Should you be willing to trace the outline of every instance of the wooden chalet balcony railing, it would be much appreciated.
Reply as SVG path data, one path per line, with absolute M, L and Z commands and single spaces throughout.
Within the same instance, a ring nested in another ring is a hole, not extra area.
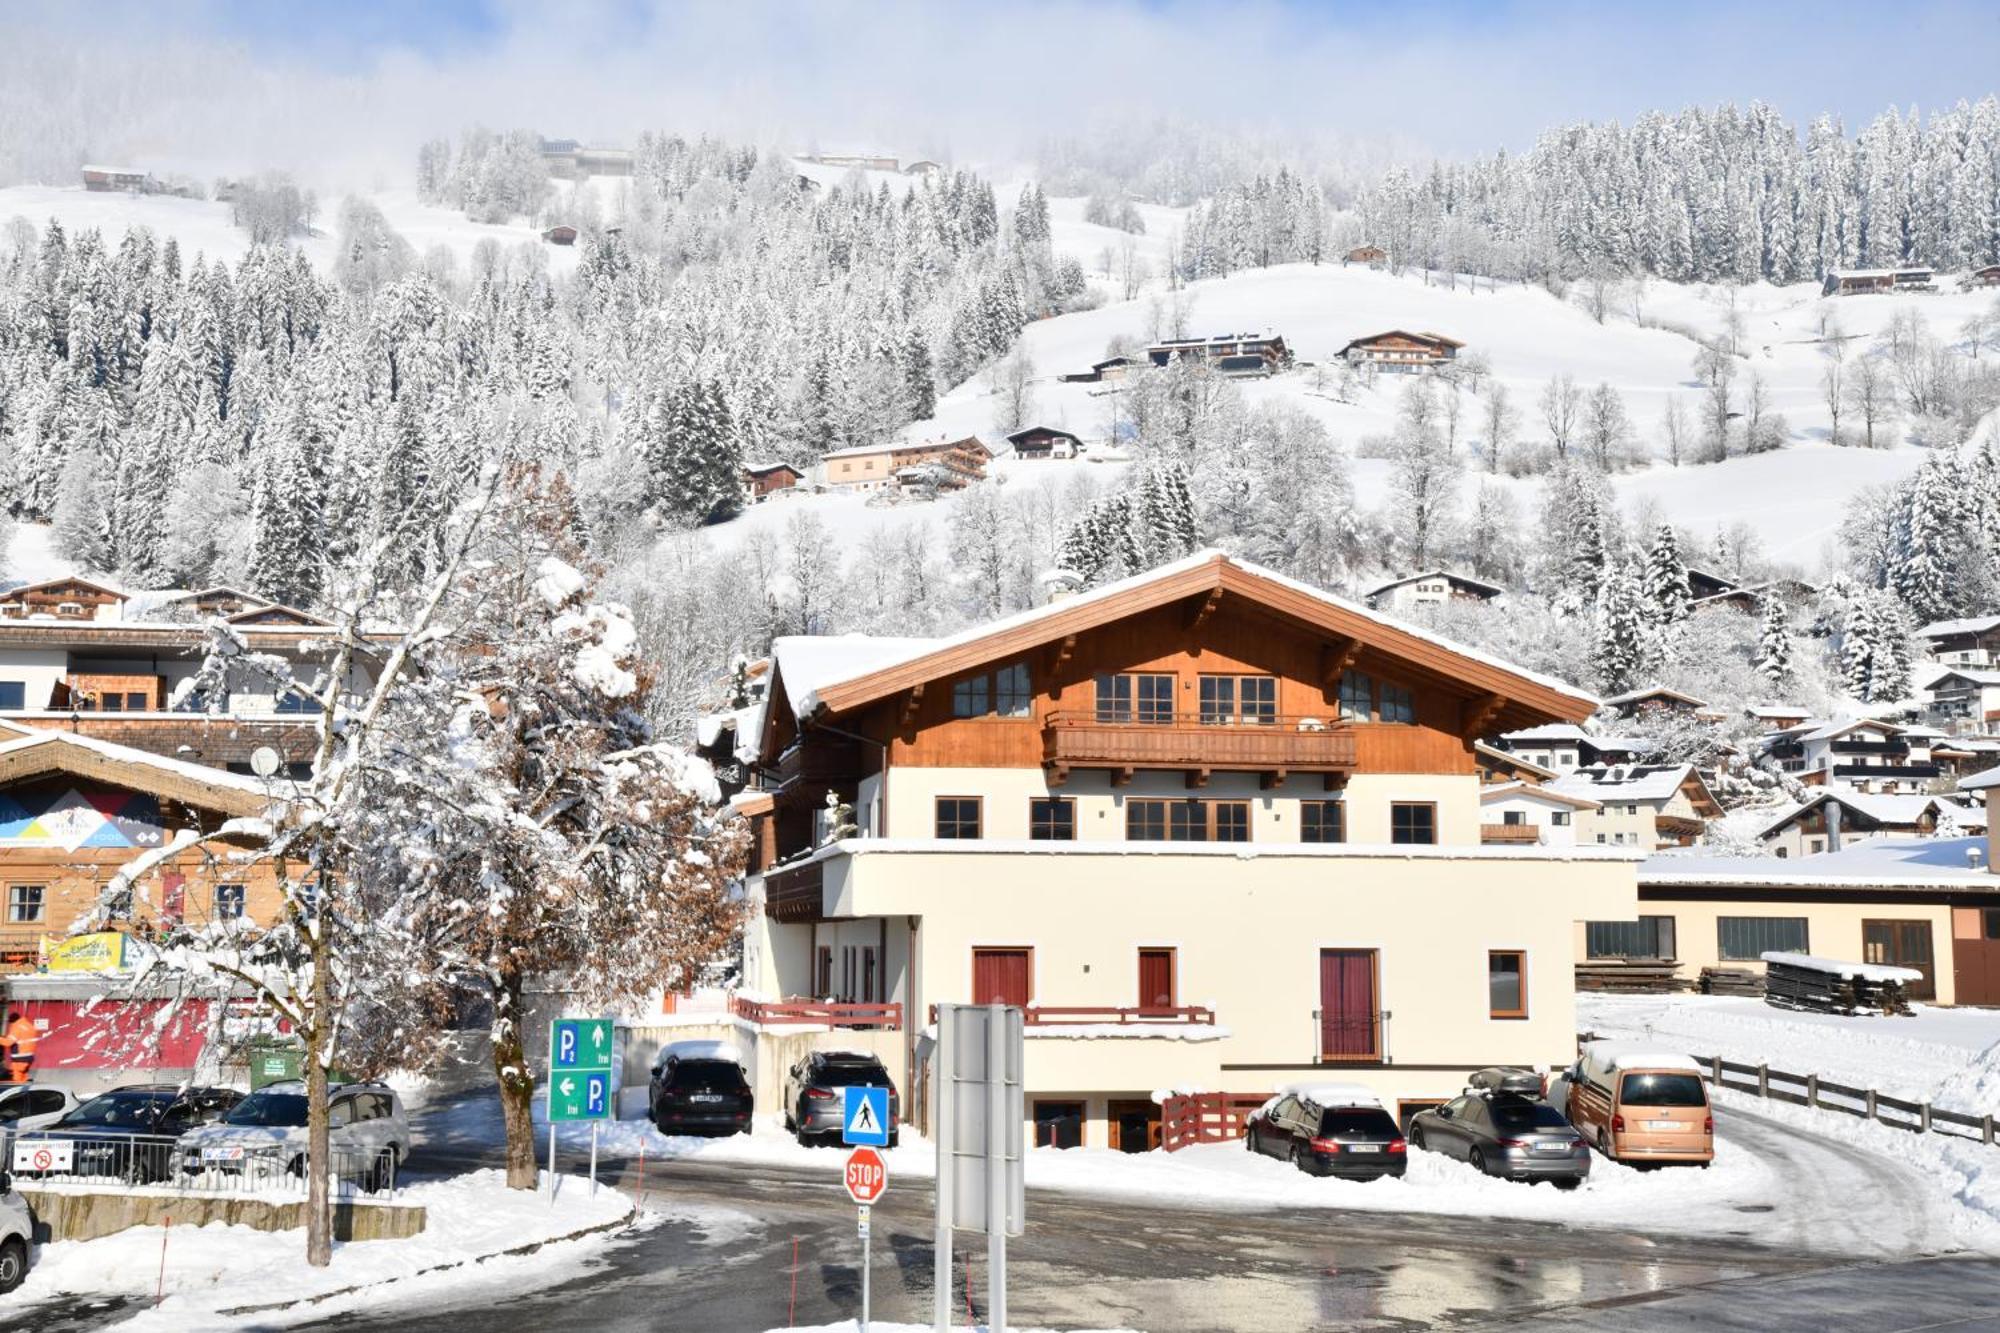
M 730 1013 L 760 1026 L 823 1025 L 838 1027 L 901 1030 L 903 1021 L 903 1006 L 899 1003 L 860 1003 L 821 1001 L 794 998 L 777 1001 L 756 1001 L 733 995 L 730 999 Z
M 1507 845 L 1534 845 L 1540 842 L 1540 830 L 1536 825 L 1529 824 L 1483 823 L 1480 830 L 1482 844 Z
M 814 922 L 824 919 L 823 890 L 824 886 L 823 863 L 817 860 L 794 866 L 776 868 L 764 873 L 765 912 L 771 919 L 783 922 Z
M 1357 745 L 1352 729 L 1318 717 L 1275 716 L 1264 722 L 1205 722 L 1201 713 L 1179 713 L 1160 721 L 1103 722 L 1091 712 L 1060 712 L 1051 714 L 1044 726 L 1044 762 L 1061 778 L 1069 768 L 1157 769 L 1338 773 L 1351 771 L 1357 764 Z
M 1178 1024 L 1213 1026 L 1216 1020 L 1214 1011 L 1204 1006 L 1064 1006 L 1030 1005 L 1023 1008 L 1023 1022 L 1026 1027 L 1049 1026 L 1110 1025 L 1142 1028 L 1149 1025 Z M 929 1022 L 937 1022 L 937 1006 L 929 1007 Z

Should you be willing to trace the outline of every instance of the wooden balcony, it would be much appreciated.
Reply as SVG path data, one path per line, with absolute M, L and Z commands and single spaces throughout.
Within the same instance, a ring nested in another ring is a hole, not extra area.
M 1540 840 L 1540 828 L 1531 824 L 1483 823 L 1480 827 L 1480 840 L 1483 845 L 1537 845 Z
M 1200 713 L 1184 713 L 1154 721 L 1106 722 L 1089 712 L 1059 712 L 1049 716 L 1044 728 L 1044 762 L 1054 783 L 1065 781 L 1070 769 L 1113 769 L 1115 783 L 1128 779 L 1135 770 L 1183 770 L 1197 786 L 1211 771 L 1260 772 L 1273 787 L 1289 772 L 1344 776 L 1357 766 L 1357 745 L 1352 729 L 1320 718 L 1276 716 L 1259 723 L 1205 721 Z
M 823 862 L 812 861 L 799 865 L 772 869 L 764 875 L 765 913 L 773 920 L 791 923 L 809 923 L 825 920 Z
M 729 1005 L 732 1014 L 759 1026 L 820 1025 L 859 1029 L 901 1030 L 903 1009 L 901 1003 L 850 1003 L 791 998 L 778 1001 L 755 1001 L 731 995 Z
M 1215 1026 L 1216 1012 L 1205 1006 L 1059 1006 L 1031 1004 L 1021 1008 L 1025 1027 L 1114 1026 L 1141 1030 L 1149 1026 L 1172 1025 Z M 938 1020 L 938 1006 L 930 1005 L 927 1020 L 934 1025 Z

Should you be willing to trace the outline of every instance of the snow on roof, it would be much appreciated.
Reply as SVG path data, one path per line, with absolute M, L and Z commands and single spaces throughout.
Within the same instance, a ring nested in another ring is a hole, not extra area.
M 1603 703 L 1608 706 L 1637 702 L 1654 698 L 1670 698 L 1684 702 L 1698 708 L 1707 706 L 1707 701 L 1686 693 L 1661 685 L 1656 685 L 1645 688 L 1630 691 L 1604 698 Z
M 1553 723 L 1523 729 L 1502 734 L 1501 739 L 1508 741 L 1583 741 L 1595 743 L 1595 738 L 1574 723 Z
M 927 638 L 854 634 L 834 636 L 782 636 L 773 641 L 773 652 L 794 716 L 805 716 L 811 709 L 813 697 L 819 689 L 933 650 L 945 641 Z
M 1917 637 L 1927 638 L 1944 637 L 1957 634 L 1973 634 L 1985 632 L 2000 626 L 2000 614 L 1984 616 L 1941 620 L 1924 625 L 1916 631 Z
M 1941 804 L 1938 797 L 1930 795 L 1883 795 L 1831 790 L 1823 790 L 1813 794 L 1809 799 L 1778 817 L 1759 832 L 1758 837 L 1768 836 L 1798 816 L 1828 804 L 1838 804 L 1851 809 L 1878 823 L 1888 825 L 1915 826 L 1923 816 Z
M 1962 778 L 1958 784 L 1958 791 L 1977 791 L 2000 787 L 2000 765 Z
M 1780 705 L 1750 705 L 1744 710 L 1747 715 L 1761 719 L 1795 718 L 1803 720 L 1810 716 L 1810 709 L 1802 706 Z
M 1906 729 L 1881 719 L 1865 718 L 1844 718 L 1831 721 L 1814 722 L 1810 730 L 1805 731 L 1801 740 L 1828 740 L 1836 738 L 1858 728 L 1872 728 L 1901 733 Z
M 1976 885 L 1987 889 L 2000 888 L 2000 878 L 1978 867 L 1972 855 L 1984 861 L 1985 837 L 1870 837 L 1846 844 L 1839 850 L 1790 859 L 1747 856 L 1690 856 L 1658 853 L 1639 864 L 1638 881 L 1641 886 L 1711 886 L 1854 889 L 1874 887 L 1916 889 L 1941 885 Z
M 1691 764 L 1653 766 L 1635 765 L 1575 770 L 1547 785 L 1552 790 L 1604 802 L 1665 801 L 1680 790 L 1693 768 Z
M 1943 671 L 1933 678 L 1927 688 L 1934 689 L 1939 681 L 1956 677 L 1984 686 L 2000 685 L 2000 670 L 1986 670 L 1959 668 L 1954 667 Z
M 1633 1039 L 1599 1040 L 1586 1043 L 1580 1053 L 1584 1064 L 1605 1071 L 1622 1071 L 1634 1069 L 1663 1069 L 1702 1072 L 1702 1066 L 1687 1054 L 1664 1049 L 1649 1041 Z
M 1829 973 L 1838 977 L 1876 982 L 1913 981 L 1922 979 L 1923 973 L 1917 969 L 1830 959 L 1817 956 L 1779 951 L 1765 951 L 1760 958 L 1768 964 L 1775 964 Z
M 1536 773 L 1551 778 L 1558 775 L 1558 770 L 1532 761 L 1517 753 L 1502 749 L 1482 740 L 1474 743 L 1475 752 L 1488 760 Z
M 657 1061 L 661 1064 L 670 1059 L 725 1060 L 742 1065 L 744 1061 L 742 1050 L 731 1041 L 708 1039 L 692 1039 L 664 1044 Z
M 1373 598 L 1408 584 L 1429 579 L 1441 578 L 1482 591 L 1489 596 L 1497 596 L 1505 593 L 1505 588 L 1498 584 L 1442 569 L 1432 569 L 1401 577 L 1373 588 L 1364 595 L 1368 598 Z
M 1913 264 L 1898 267 L 1882 268 L 1852 268 L 1829 270 L 1827 277 L 1835 279 L 1851 279 L 1892 277 L 1903 274 L 1924 273 L 1928 274 L 1934 271 L 1931 266 L 1922 264 Z
M 48 731 L 0 743 L 0 756 L 15 754 L 40 746 L 69 745 L 88 750 L 122 763 L 151 768 L 189 780 L 258 795 L 267 795 L 269 788 L 264 780 L 251 775 L 234 773 L 197 763 L 176 759 L 80 733 Z
M 1349 1082 L 1300 1082 L 1280 1087 L 1279 1095 L 1293 1095 L 1312 1102 L 1323 1109 L 1337 1107 L 1369 1107 L 1382 1105 L 1380 1095 L 1365 1085 Z
M 1554 785 L 1533 784 L 1517 780 L 1483 787 L 1480 794 L 1481 804 L 1518 797 L 1547 800 L 1551 803 L 1585 809 L 1600 809 L 1601 802 L 1592 798 L 1556 789 Z
M 788 677 L 786 688 L 796 715 L 804 717 L 817 707 L 817 693 L 824 688 L 907 663 L 931 653 L 965 645 L 1058 615 L 1070 615 L 1080 608 L 1124 595 L 1136 586 L 1181 575 L 1208 564 L 1221 562 L 1367 621 L 1390 627 L 1471 661 L 1520 677 L 1548 690 L 1595 707 L 1598 698 L 1564 681 L 1537 673 L 1264 567 L 1212 548 L 1199 550 L 1181 559 L 1056 602 L 983 623 L 938 640 L 877 638 L 868 642 L 901 646 L 870 661 L 868 652 L 852 645 L 846 651 L 861 661 L 839 674 L 827 674 L 803 690 Z M 850 646 L 865 636 L 843 636 Z M 796 637 L 791 642 L 813 642 Z

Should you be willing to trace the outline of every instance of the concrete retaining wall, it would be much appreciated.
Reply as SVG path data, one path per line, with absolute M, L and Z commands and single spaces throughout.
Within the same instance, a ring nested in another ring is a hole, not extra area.
M 265 1200 L 240 1196 L 61 1188 L 56 1186 L 17 1186 L 33 1209 L 40 1241 L 97 1239 L 135 1226 L 156 1225 L 198 1226 L 213 1222 L 236 1224 L 270 1232 L 305 1228 L 305 1201 Z M 336 1201 L 333 1212 L 335 1238 L 342 1241 L 408 1238 L 420 1234 L 427 1224 L 424 1207 L 365 1201 Z

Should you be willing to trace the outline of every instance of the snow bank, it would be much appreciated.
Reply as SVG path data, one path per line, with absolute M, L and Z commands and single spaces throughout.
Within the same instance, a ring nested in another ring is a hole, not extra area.
M 812 1326 L 795 1326 L 787 1329 L 771 1330 L 768 1333 L 859 1333 L 859 1323 L 853 1319 L 836 1323 Z M 891 1323 L 871 1319 L 869 1326 L 871 1333 L 931 1333 L 932 1324 Z M 1025 1329 L 1018 1325 L 1010 1324 L 1006 1333 L 1055 1333 L 1046 1329 Z M 966 1333 L 993 1333 L 991 1325 L 983 1324 L 966 1325 Z M 1133 1330 L 1075 1330 L 1074 1333 L 1133 1333 Z
M 43 1245 L 16 1299 L 28 1302 L 59 1295 L 96 1296 L 123 1294 L 152 1299 L 156 1282 L 164 1282 L 165 1300 L 120 1327 L 137 1330 L 186 1330 L 241 1327 L 241 1319 L 222 1316 L 221 1311 L 390 1282 L 545 1241 L 554 1243 L 537 1252 L 465 1267 L 426 1280 L 484 1280 L 503 1275 L 511 1288 L 570 1276 L 584 1253 L 609 1241 L 608 1231 L 577 1238 L 576 1233 L 615 1223 L 629 1213 L 632 1201 L 608 1187 L 592 1195 L 587 1179 L 566 1176 L 553 1203 L 541 1192 L 509 1191 L 501 1171 L 485 1170 L 443 1181 L 412 1185 L 398 1201 L 427 1208 L 427 1229 L 412 1239 L 336 1243 L 332 1265 L 321 1270 L 306 1265 L 304 1231 L 265 1232 L 238 1225 L 133 1228 L 101 1239 Z M 378 1293 L 355 1293 L 356 1302 L 395 1299 L 406 1289 L 401 1283 Z
M 1921 971 L 1909 968 L 1844 961 L 1809 955 L 1778 951 L 1766 951 L 1760 955 L 1763 961 L 1807 970 L 1829 973 L 1842 978 L 1880 983 L 1917 981 L 1923 979 Z

